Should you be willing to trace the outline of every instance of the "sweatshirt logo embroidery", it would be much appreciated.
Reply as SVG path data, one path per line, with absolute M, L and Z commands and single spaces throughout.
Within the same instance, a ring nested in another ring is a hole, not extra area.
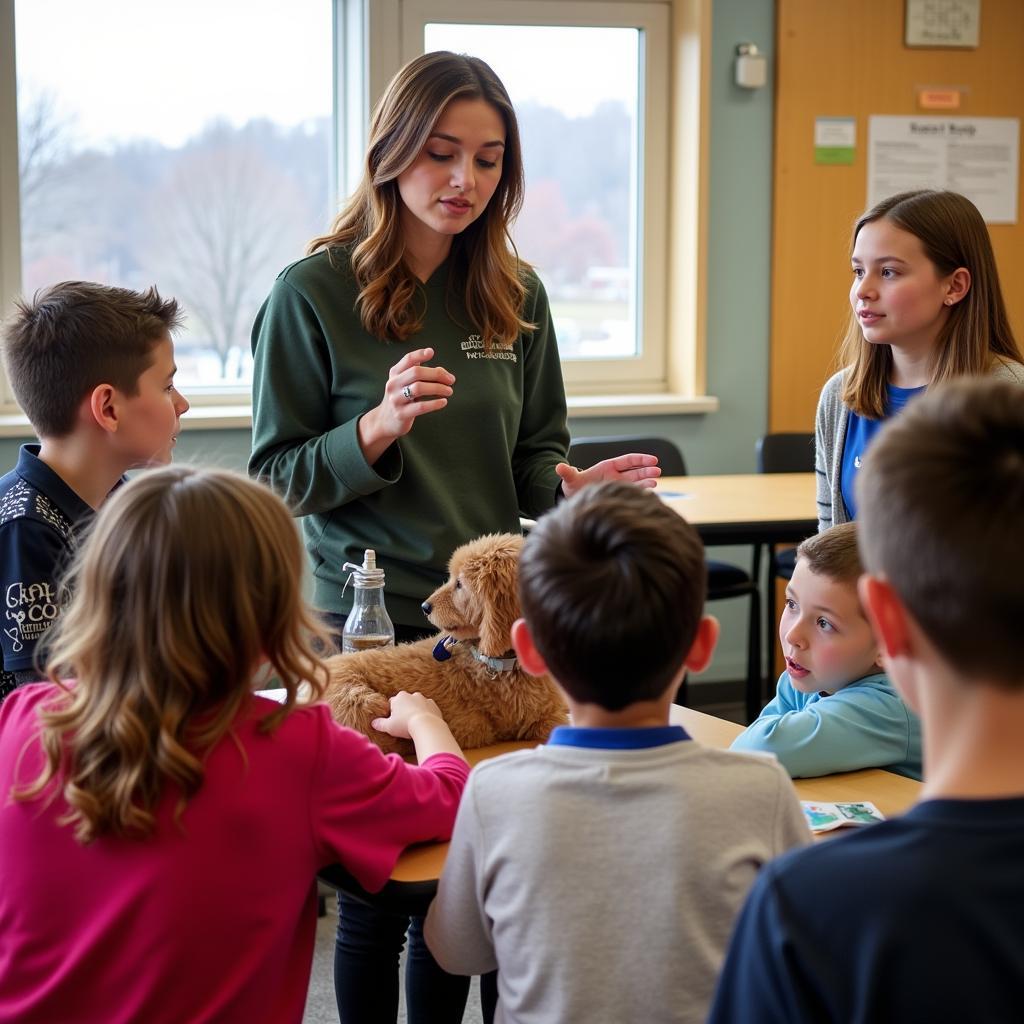
M 474 334 L 468 336 L 466 341 L 461 343 L 461 349 L 467 359 L 490 359 L 517 362 L 517 354 L 512 346 L 502 347 L 492 347 L 490 351 L 486 350 L 480 335 Z

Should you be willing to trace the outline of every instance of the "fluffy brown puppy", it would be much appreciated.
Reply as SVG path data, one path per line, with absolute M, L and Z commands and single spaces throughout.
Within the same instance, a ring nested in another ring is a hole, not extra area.
M 519 614 L 517 583 L 522 537 L 510 534 L 485 535 L 456 549 L 449 562 L 449 580 L 423 603 L 429 621 L 440 629 L 439 635 L 411 643 L 328 658 L 332 681 L 324 697 L 338 721 L 367 735 L 384 751 L 412 757 L 412 743 L 374 730 L 370 722 L 389 713 L 389 698 L 399 691 L 420 692 L 435 700 L 458 743 L 466 750 L 509 740 L 545 740 L 555 726 L 567 723 L 566 705 L 549 677 L 531 677 L 520 668 L 511 648 L 510 629 Z

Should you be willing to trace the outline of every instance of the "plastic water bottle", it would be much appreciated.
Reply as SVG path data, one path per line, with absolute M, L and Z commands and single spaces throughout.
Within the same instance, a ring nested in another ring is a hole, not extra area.
M 342 636 L 342 653 L 351 653 L 379 647 L 393 646 L 395 642 L 394 626 L 385 608 L 384 599 L 385 573 L 376 564 L 375 550 L 365 549 L 363 566 L 345 562 L 344 568 L 353 570 L 350 576 L 354 591 L 353 606 L 344 624 Z

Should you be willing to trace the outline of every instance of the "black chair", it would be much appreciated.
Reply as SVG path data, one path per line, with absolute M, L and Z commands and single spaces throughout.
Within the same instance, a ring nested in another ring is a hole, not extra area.
M 707 601 L 741 597 L 750 597 L 746 694 L 746 713 L 750 721 L 760 712 L 762 691 L 760 631 L 760 596 L 756 578 L 737 566 L 730 563 L 707 559 L 708 576 Z M 569 444 L 568 463 L 579 469 L 585 469 L 607 459 L 634 452 L 657 455 L 662 473 L 667 476 L 685 476 L 687 472 L 684 458 L 678 447 L 666 438 L 635 436 L 607 436 L 575 439 Z M 686 679 L 676 696 L 676 703 L 686 705 L 688 696 Z
M 767 434 L 756 441 L 756 463 L 758 473 L 791 473 L 814 472 L 815 464 L 815 439 L 813 433 L 781 432 Z M 790 579 L 795 568 L 796 547 L 789 547 L 778 550 L 773 546 L 769 548 L 769 567 L 767 583 L 766 616 L 766 637 L 769 653 L 775 649 L 771 640 L 777 627 L 776 617 L 775 578 Z M 755 565 L 760 563 L 760 551 L 755 551 Z M 772 663 L 769 656 L 769 672 Z

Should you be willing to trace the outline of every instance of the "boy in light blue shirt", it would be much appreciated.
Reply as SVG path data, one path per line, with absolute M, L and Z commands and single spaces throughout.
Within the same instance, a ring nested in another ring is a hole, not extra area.
M 778 631 L 787 667 L 778 680 L 776 696 L 731 746 L 736 750 L 773 752 L 793 777 L 809 777 L 874 767 L 884 768 L 920 781 L 922 760 L 920 723 L 881 670 L 879 650 L 857 595 L 857 582 L 863 571 L 858 553 L 855 522 L 833 527 L 800 544 L 795 569 L 788 588 Z

